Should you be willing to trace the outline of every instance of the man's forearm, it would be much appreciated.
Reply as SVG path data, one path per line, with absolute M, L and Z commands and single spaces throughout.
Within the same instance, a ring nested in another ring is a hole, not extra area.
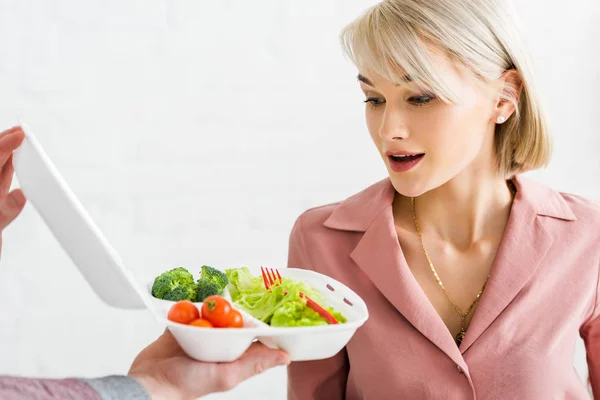
M 21 400 L 54 400 L 58 399 L 89 400 L 115 400 L 119 399 L 130 400 L 148 400 L 151 398 L 146 391 L 138 382 L 131 378 L 123 376 L 113 376 L 91 379 L 39 379 L 5 376 L 0 376 L 0 399 Z

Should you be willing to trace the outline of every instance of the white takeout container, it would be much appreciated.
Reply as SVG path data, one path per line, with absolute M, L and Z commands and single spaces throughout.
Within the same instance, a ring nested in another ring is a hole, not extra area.
M 244 328 L 234 329 L 213 328 L 211 329 L 192 327 L 168 321 L 167 325 L 189 357 L 204 361 L 231 361 L 239 358 L 256 339 L 273 349 L 281 349 L 288 353 L 292 361 L 300 361 L 330 358 L 343 349 L 359 327 L 363 325 L 368 318 L 368 311 L 365 303 L 359 296 L 346 286 L 331 278 L 313 271 L 291 268 L 284 268 L 279 270 L 283 279 L 292 278 L 306 282 L 327 300 L 319 305 L 326 307 L 331 307 L 346 318 L 347 322 L 342 324 L 301 327 L 272 327 L 254 318 L 232 302 L 232 306 L 241 312 L 244 320 Z M 175 302 L 153 298 L 157 303 L 159 312 L 166 316 L 170 308 Z M 254 276 L 260 277 L 260 267 L 247 267 Z M 151 282 L 147 286 L 151 297 Z M 202 303 L 195 303 L 200 310 Z
M 358 295 L 341 283 L 327 276 L 308 270 L 281 268 L 280 272 L 283 278 L 291 277 L 305 281 L 322 294 L 326 301 L 322 306 L 331 306 L 349 320 L 343 324 L 308 327 L 271 327 L 255 319 L 239 308 L 244 320 L 244 328 L 202 328 L 175 323 L 167 319 L 168 310 L 175 303 L 154 298 L 151 294 L 152 281 L 144 286 L 139 285 L 78 200 L 47 155 L 27 124 L 20 122 L 26 136 L 24 142 L 15 152 L 13 161 L 18 181 L 25 195 L 43 219 L 56 238 L 98 297 L 109 306 L 125 309 L 148 309 L 153 313 L 158 322 L 167 326 L 188 356 L 200 361 L 217 362 L 229 362 L 238 358 L 257 340 L 272 348 L 285 350 L 290 356 L 292 361 L 324 359 L 335 355 L 345 346 L 357 330 L 368 318 L 368 311 L 365 303 Z M 248 267 L 254 276 L 260 276 L 260 267 Z

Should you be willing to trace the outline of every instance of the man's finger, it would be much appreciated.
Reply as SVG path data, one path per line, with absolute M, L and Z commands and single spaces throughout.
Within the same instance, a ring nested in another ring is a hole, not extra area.
M 161 350 L 165 353 L 173 353 L 173 349 L 179 349 L 180 347 L 172 333 L 166 328 L 159 338 L 155 341 L 157 349 Z
M 220 364 L 218 375 L 221 380 L 218 384 L 219 386 L 218 391 L 226 391 L 231 389 L 243 381 L 273 367 L 287 365 L 290 363 L 289 357 L 285 352 L 268 348 L 261 343 L 254 343 L 244 355 L 234 362 Z
M 1 167 L 0 172 L 0 199 L 4 198 L 7 195 L 11 185 L 14 172 L 14 169 L 12 161 L 12 154 L 7 160 L 5 164 Z
M 0 232 L 17 217 L 22 210 L 26 202 L 25 197 L 20 189 L 17 189 L 12 192 L 0 202 Z
M 0 139 L 3 137 L 8 135 L 18 130 L 23 129 L 19 126 L 14 126 L 10 128 L 1 132 L 0 135 Z
M 23 141 L 25 136 L 22 130 L 19 128 L 5 135 L 0 136 L 0 166 L 4 164 L 13 151 L 19 147 Z

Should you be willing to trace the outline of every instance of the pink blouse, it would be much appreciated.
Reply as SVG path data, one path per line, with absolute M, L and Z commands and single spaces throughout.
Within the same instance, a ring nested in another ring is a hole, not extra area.
M 290 237 L 289 267 L 310 269 L 329 275 L 350 287 L 366 301 L 371 317 L 339 354 L 327 360 L 292 363 L 288 368 L 288 398 L 296 400 L 475 399 L 541 399 L 590 399 L 586 383 L 581 380 L 573 366 L 574 350 L 578 334 L 584 339 L 593 392 L 600 398 L 600 314 L 598 291 L 600 266 L 600 204 L 572 195 L 560 193 L 523 177 L 515 177 L 517 192 L 507 226 L 485 291 L 481 298 L 463 342 L 458 348 L 452 336 L 410 271 L 397 240 L 391 208 L 395 191 L 389 180 L 385 179 L 342 202 L 308 210 L 297 219 Z

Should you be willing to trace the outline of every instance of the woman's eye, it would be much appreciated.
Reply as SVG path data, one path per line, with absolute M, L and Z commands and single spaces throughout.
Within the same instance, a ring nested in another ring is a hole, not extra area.
M 364 102 L 369 104 L 372 108 L 376 108 L 380 106 L 385 103 L 385 100 L 384 100 L 380 98 L 376 98 L 370 97 L 371 98 L 367 98 Z
M 422 95 L 420 96 L 413 96 L 408 99 L 408 101 L 412 104 L 417 106 L 421 106 L 426 105 L 435 99 L 435 97 L 430 95 Z

